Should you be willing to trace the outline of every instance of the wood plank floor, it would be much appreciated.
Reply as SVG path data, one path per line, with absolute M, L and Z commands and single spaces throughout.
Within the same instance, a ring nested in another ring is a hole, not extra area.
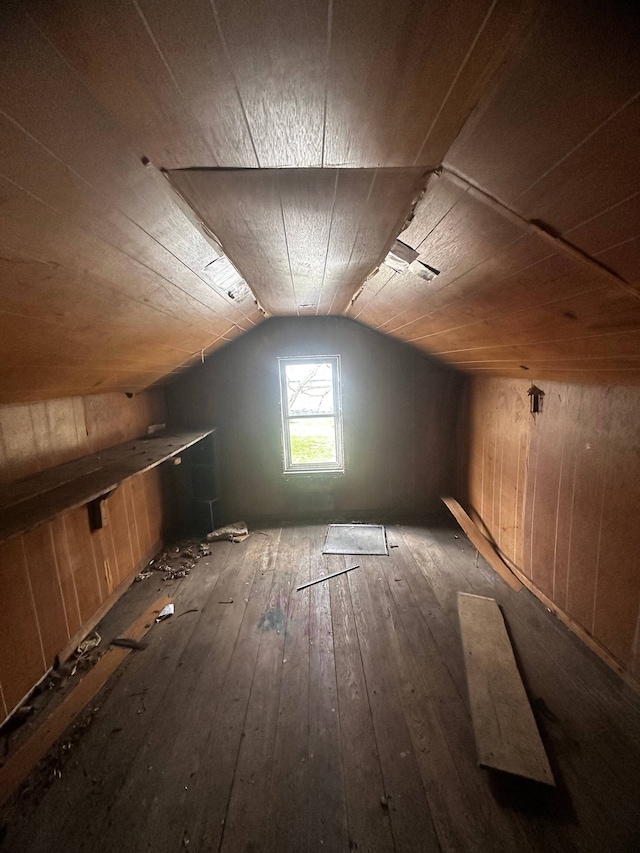
M 325 525 L 267 529 L 240 544 L 219 543 L 188 577 L 171 588 L 152 579 L 134 586 L 107 617 L 115 634 L 161 590 L 175 597 L 177 615 L 149 631 L 147 650 L 133 654 L 92 706 L 57 778 L 46 763 L 0 815 L 1 853 L 218 851 L 222 853 L 368 851 L 564 851 L 625 853 L 640 849 L 640 700 L 526 590 L 516 593 L 481 559 L 457 527 L 388 527 L 389 557 L 322 556 Z M 456 608 L 457 591 L 493 596 L 499 600 L 558 785 L 553 789 L 477 767 Z M 295 589 L 302 582 L 358 562 L 361 568 L 297 593 Z

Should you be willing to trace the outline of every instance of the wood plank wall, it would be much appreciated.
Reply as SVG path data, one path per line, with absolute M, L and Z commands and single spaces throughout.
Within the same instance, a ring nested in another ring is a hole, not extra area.
M 639 631 L 640 603 L 640 525 L 637 518 L 640 511 L 640 430 L 640 389 L 545 382 L 536 383 L 545 391 L 542 414 L 533 417 L 529 412 L 528 381 L 490 378 L 468 380 L 465 391 L 469 454 L 468 482 L 461 484 L 461 499 L 467 499 L 472 516 L 541 595 L 618 662 L 625 671 L 640 677 Z
M 85 506 L 72 511 L 22 536 L 0 545 L 0 722 L 8 715 L 53 664 L 54 658 L 93 624 L 96 614 L 117 596 L 118 586 L 125 585 L 135 568 L 157 547 L 162 535 L 162 496 L 158 468 L 125 481 L 106 501 L 108 523 L 104 528 L 91 533 Z M 0 406 L 0 482 L 8 482 L 146 433 L 147 425 L 165 421 L 164 398 L 162 391 L 150 391 L 129 400 L 123 393 L 49 400 L 35 403 Z
M 218 425 L 223 470 L 222 495 L 226 519 L 267 516 L 282 519 L 303 515 L 378 514 L 417 515 L 439 508 L 439 495 L 452 486 L 456 413 L 461 378 L 458 372 L 345 318 L 272 318 L 176 380 L 166 391 L 172 423 L 179 427 Z M 300 478 L 283 476 L 277 356 L 341 355 L 346 472 L 344 476 Z

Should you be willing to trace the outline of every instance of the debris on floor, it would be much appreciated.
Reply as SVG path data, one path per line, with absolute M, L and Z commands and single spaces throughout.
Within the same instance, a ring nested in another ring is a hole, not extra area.
M 97 631 L 94 631 L 86 637 L 79 645 L 76 650 L 77 654 L 80 656 L 84 656 L 101 644 L 101 638 Z
M 147 579 L 152 576 L 153 572 L 151 571 L 145 571 L 140 573 L 134 578 L 134 582 L 140 582 Z
M 209 542 L 215 541 L 230 541 L 237 543 L 244 541 L 250 534 L 245 521 L 239 521 L 217 529 L 206 535 Z
M 360 567 L 359 565 L 355 565 L 357 566 L 348 567 L 327 575 L 321 576 L 313 580 L 307 582 L 297 587 L 297 591 L 299 591 L 316 584 L 322 582 L 351 571 Z
M 164 606 L 158 615 L 155 620 L 157 623 L 162 621 L 168 618 L 174 614 L 174 603 L 170 603 Z
M 90 679 L 79 682 L 65 695 L 61 702 L 51 709 L 31 730 L 28 736 L 12 755 L 8 756 L 0 769 L 0 808 L 29 776 L 32 769 L 44 758 L 44 773 L 32 775 L 21 795 L 28 791 L 32 785 L 42 785 L 43 779 L 61 778 L 64 761 L 83 731 L 89 724 L 97 708 L 91 705 L 95 696 L 104 686 L 128 653 L 126 648 L 123 653 L 102 656 Z M 173 613 L 173 603 L 164 595 L 148 608 L 128 627 L 127 638 L 140 642 L 154 622 L 154 616 L 160 617 L 165 613 Z M 81 647 L 90 649 L 88 655 L 95 654 L 98 647 L 82 642 Z M 68 730 L 71 720 L 74 724 L 71 733 L 60 739 Z M 93 635 L 86 640 L 96 640 Z
M 115 646 L 127 648 L 140 651 L 146 649 L 148 644 L 142 643 L 132 639 L 124 637 L 118 637 L 111 641 L 110 645 Z
M 207 542 L 203 542 L 196 540 L 189 541 L 176 544 L 165 548 L 161 553 L 151 560 L 145 569 L 134 580 L 139 581 L 145 580 L 156 572 L 163 573 L 163 581 L 170 582 L 187 577 L 200 559 L 211 555 L 211 550 Z

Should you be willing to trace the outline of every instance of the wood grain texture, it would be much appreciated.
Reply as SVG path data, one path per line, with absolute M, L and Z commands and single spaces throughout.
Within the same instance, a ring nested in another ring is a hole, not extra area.
M 99 456 L 89 456 L 73 462 L 69 467 L 63 466 L 48 470 L 43 477 L 33 476 L 26 481 L 0 489 L 0 505 L 2 512 L 0 519 L 0 539 L 4 540 L 17 536 L 59 516 L 63 513 L 73 511 L 79 519 L 79 509 L 86 515 L 86 504 L 97 498 L 115 491 L 128 478 L 146 472 L 179 453 L 209 434 L 210 430 L 202 430 L 197 432 L 179 433 L 141 439 L 111 448 Z M 128 500 L 128 493 L 122 500 Z
M 289 853 L 358 850 L 382 853 L 479 849 L 488 853 L 625 852 L 634 849 L 637 827 L 635 779 L 640 767 L 639 699 L 530 594 L 514 592 L 456 536 L 457 527 L 389 527 L 390 557 L 367 557 L 358 571 L 296 594 L 296 582 L 314 572 L 334 572 L 341 557 L 320 558 L 323 525 L 268 527 L 242 544 L 222 543 L 171 591 L 178 617 L 153 626 L 146 651 L 131 656 L 107 692 L 94 699 L 90 726 L 77 738 L 58 779 L 32 775 L 38 796 L 17 796 L 3 809 L 3 853 L 54 853 L 55 849 L 116 851 L 132 837 L 162 853 L 182 848 L 268 851 L 274 848 Z M 489 773 L 477 765 L 458 624 L 457 591 L 495 598 L 506 617 L 515 653 L 558 784 L 556 790 Z M 119 636 L 158 593 L 147 584 L 138 584 L 111 612 L 104 636 Z M 88 785 L 86 772 L 101 782 Z M 231 596 L 234 605 L 217 605 Z
M 539 382 L 545 393 L 543 412 L 534 419 L 528 412 L 527 382 L 496 379 L 474 380 L 467 390 L 469 406 L 465 428 L 469 430 L 469 468 L 463 476 L 468 487 L 470 513 L 480 528 L 497 544 L 501 556 L 532 584 L 534 589 L 597 643 L 625 671 L 638 675 L 637 627 L 640 610 L 640 589 L 633 555 L 637 546 L 635 479 L 638 475 L 636 419 L 639 401 L 637 389 Z
M 3 49 L 8 60 L 4 70 L 0 142 L 6 203 L 3 207 L 3 285 L 6 289 L 4 347 L 6 368 L 21 361 L 22 399 L 85 392 L 99 384 L 104 388 L 144 387 L 187 361 L 197 350 L 210 349 L 235 322 L 243 323 L 247 315 L 224 295 L 215 291 L 203 270 L 211 255 L 207 242 L 186 217 L 151 169 L 146 171 L 135 143 L 118 125 L 117 119 L 98 103 L 56 47 L 58 36 L 72 49 L 83 44 L 82 28 L 99 35 L 99 49 L 86 55 L 100 63 L 110 37 L 135 39 L 136 27 L 141 27 L 145 37 L 136 40 L 151 47 L 140 56 L 146 74 L 166 71 L 133 5 L 123 3 L 112 23 L 86 20 L 100 11 L 60 6 L 53 17 L 34 3 L 29 16 L 15 5 L 7 10 Z M 148 365 L 159 359 L 143 341 L 144 316 L 169 345 L 157 368 Z M 18 299 L 20 277 L 27 273 L 32 290 L 41 289 L 40 306 Z M 96 370 L 70 369 L 74 360 L 58 343 L 65 337 L 73 352 L 101 366 Z M 90 348 L 82 339 L 89 318 L 107 333 L 94 339 Z M 16 323 L 23 321 L 22 336 L 11 339 L 11 315 Z M 14 400 L 18 389 L 10 386 L 8 369 L 4 400 Z M 185 348 L 183 331 L 200 328 Z M 162 73 L 154 75 L 165 96 L 172 86 L 162 86 Z M 41 357 L 21 358 L 15 351 L 41 353 Z M 122 106 L 126 104 L 117 85 L 113 91 Z M 124 318 L 139 317 L 136 330 Z M 128 89 L 133 95 L 137 85 L 129 79 Z M 119 67 L 124 71 L 131 66 L 125 61 Z M 185 323 L 184 307 L 192 317 Z
M 450 187 L 447 178 L 432 177 L 413 219 L 401 238 L 419 251 L 419 259 L 441 271 L 436 279 L 428 283 L 408 272 L 397 275 L 391 284 L 381 287 L 373 277 L 349 309 L 349 314 L 366 324 L 416 346 L 473 373 L 518 375 L 534 369 L 540 377 L 578 382 L 612 382 L 637 385 L 639 376 L 637 319 L 640 312 L 635 286 L 584 260 L 517 217 L 513 217 L 505 207 L 488 203 L 482 194 L 463 191 L 464 183 Z M 598 245 L 596 261 L 608 253 Z M 612 232 L 609 245 L 614 246 L 619 236 Z M 622 244 L 632 245 L 627 237 Z
M 445 496 L 442 500 L 458 522 L 478 551 L 487 561 L 514 590 L 518 591 L 522 586 L 499 556 L 490 543 L 477 528 L 471 519 L 456 500 Z
M 0 769 L 0 806 L 4 803 L 69 726 L 76 717 L 93 698 L 121 663 L 130 654 L 131 649 L 118 647 L 109 649 L 100 660 L 31 735 L 29 739 Z M 126 637 L 133 640 L 141 640 L 152 626 L 158 613 L 172 600 L 168 596 L 162 596 L 135 621 L 125 632 Z
M 168 173 L 171 183 L 189 203 L 197 215 L 217 237 L 264 307 L 271 314 L 341 313 L 354 292 L 382 259 L 409 213 L 415 197 L 420 192 L 424 172 L 419 168 L 361 170 L 314 169 L 260 170 L 175 170 Z
M 494 599 L 462 593 L 458 593 L 458 606 L 470 701 L 479 764 L 521 776 L 550 785 L 554 784 L 553 776 L 517 666 L 501 612 Z
M 6 3 L 0 47 L 7 60 L 0 74 L 1 247 L 0 256 L 0 399 L 7 404 L 108 390 L 140 391 L 195 363 L 263 320 L 251 294 L 237 301 L 218 291 L 206 268 L 213 256 L 206 232 L 168 187 L 159 169 L 243 169 L 244 194 L 230 177 L 220 177 L 215 212 L 193 204 L 219 225 L 229 252 L 270 314 L 343 314 L 401 226 L 414 187 L 399 185 L 404 170 L 446 167 L 594 260 L 636 290 L 640 271 L 636 139 L 640 123 L 637 19 L 622 0 L 610 4 L 521 0 L 456 0 L 347 2 L 276 0 L 270 3 L 187 0 L 183 3 L 119 0 L 100 9 L 75 0 Z M 353 304 L 350 315 L 470 371 L 515 377 L 533 365 L 551 380 L 638 384 L 638 307 L 617 299 L 591 273 L 572 265 L 475 202 L 469 192 L 448 192 L 435 177 L 405 239 L 419 237 L 421 258 L 442 271 L 431 286 L 406 273 L 386 281 L 376 273 Z
M 123 490 L 117 490 L 105 503 L 107 525 L 101 530 L 91 532 L 85 507 L 64 513 L 0 547 L 0 582 L 8 612 L 2 622 L 7 635 L 3 635 L 4 656 L 0 662 L 3 713 L 8 715 L 53 664 L 55 656 L 69 653 L 95 623 L 96 614 L 126 589 L 139 562 L 148 559 L 162 537 L 163 511 L 160 480 L 153 469 L 130 479 Z M 0 458 L 0 517 L 6 521 L 12 505 L 23 506 L 30 503 L 40 515 L 46 511 L 46 496 L 67 488 L 68 481 L 87 472 L 86 453 L 94 453 L 89 471 L 115 460 L 110 444 L 145 435 L 149 424 L 166 421 L 163 393 L 158 390 L 130 399 L 118 394 L 80 398 L 55 399 L 27 404 L 0 406 L 0 435 L 3 454 Z M 120 474 L 131 475 L 132 469 L 120 468 Z

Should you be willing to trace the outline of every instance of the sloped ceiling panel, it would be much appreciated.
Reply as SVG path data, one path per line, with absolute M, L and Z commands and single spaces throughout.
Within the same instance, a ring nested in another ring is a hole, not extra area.
M 368 275 L 383 259 L 423 188 L 426 178 L 421 168 L 361 169 L 324 169 L 239 170 L 181 170 L 168 173 L 171 183 L 218 239 L 247 281 L 261 305 L 268 313 L 286 315 L 339 314 L 345 311 L 352 296 Z
M 640 64 L 637 47 L 640 30 L 637 10 L 628 4 L 600 5 L 567 0 L 562 3 L 540 4 L 538 16 L 517 51 L 510 56 L 490 93 L 481 101 L 445 157 L 441 178 L 433 176 L 413 222 L 400 238 L 418 250 L 422 260 L 442 271 L 436 280 L 428 283 L 408 273 L 399 276 L 384 268 L 368 282 L 350 310 L 350 316 L 441 357 L 472 373 L 556 379 L 571 382 L 640 383 Z
M 159 170 L 189 167 L 263 168 L 278 167 L 393 167 L 410 170 L 394 184 L 379 173 L 375 180 L 361 174 L 318 176 L 303 189 L 302 216 L 292 206 L 286 225 L 297 291 L 273 281 L 263 295 L 274 312 L 341 311 L 387 243 L 401 208 L 412 201 L 413 169 L 439 163 L 528 18 L 514 0 L 436 0 L 425 4 L 394 0 L 345 2 L 280 0 L 268 3 L 195 0 L 114 0 L 105 4 L 70 0 L 11 0 L 3 5 L 0 45 L 0 402 L 113 390 L 137 391 L 203 357 L 263 319 L 251 297 L 238 303 L 216 290 L 205 269 L 214 256 L 208 243 L 168 190 Z M 308 227 L 307 209 L 318 201 L 325 219 L 319 238 L 301 250 Z M 243 245 L 235 232 L 237 264 L 249 268 L 256 247 Z
M 338 4 L 325 0 L 244 0 L 116 0 L 99 4 L 74 0 L 11 0 L 2 6 L 0 95 L 0 402 L 112 390 L 138 391 L 202 358 L 263 319 L 252 297 L 237 301 L 218 291 L 206 270 L 215 253 L 168 186 L 161 169 L 249 169 L 268 197 L 246 199 L 246 211 L 229 198 L 225 238 L 231 254 L 273 313 L 299 314 L 343 311 L 466 368 L 511 376 L 525 369 L 571 380 L 625 382 L 640 380 L 640 326 L 632 292 L 564 253 L 555 257 L 548 244 L 443 176 L 431 181 L 414 226 L 404 237 L 442 272 L 434 286 L 380 269 L 348 308 L 369 269 L 382 257 L 402 210 L 413 199 L 413 175 L 444 167 L 527 221 L 534 221 L 634 287 L 640 275 L 638 138 L 640 129 L 638 17 L 632 3 L 589 0 L 427 0 L 347 0 Z M 270 235 L 288 244 L 287 255 L 262 263 Z M 288 167 L 276 180 L 286 188 L 280 226 L 267 224 L 282 197 L 271 170 Z M 265 221 L 259 249 L 244 226 Z M 295 186 L 296 172 L 314 168 L 315 174 Z M 377 170 L 374 183 L 362 170 Z
M 596 264 L 575 255 L 565 244 L 526 226 L 450 180 L 445 174 L 431 178 L 428 191 L 402 239 L 419 252 L 419 259 L 442 272 L 430 283 L 408 272 L 400 274 L 384 267 L 369 281 L 348 312 L 351 317 L 438 356 L 464 370 L 471 372 L 575 381 L 634 383 L 640 379 L 640 290 Z

